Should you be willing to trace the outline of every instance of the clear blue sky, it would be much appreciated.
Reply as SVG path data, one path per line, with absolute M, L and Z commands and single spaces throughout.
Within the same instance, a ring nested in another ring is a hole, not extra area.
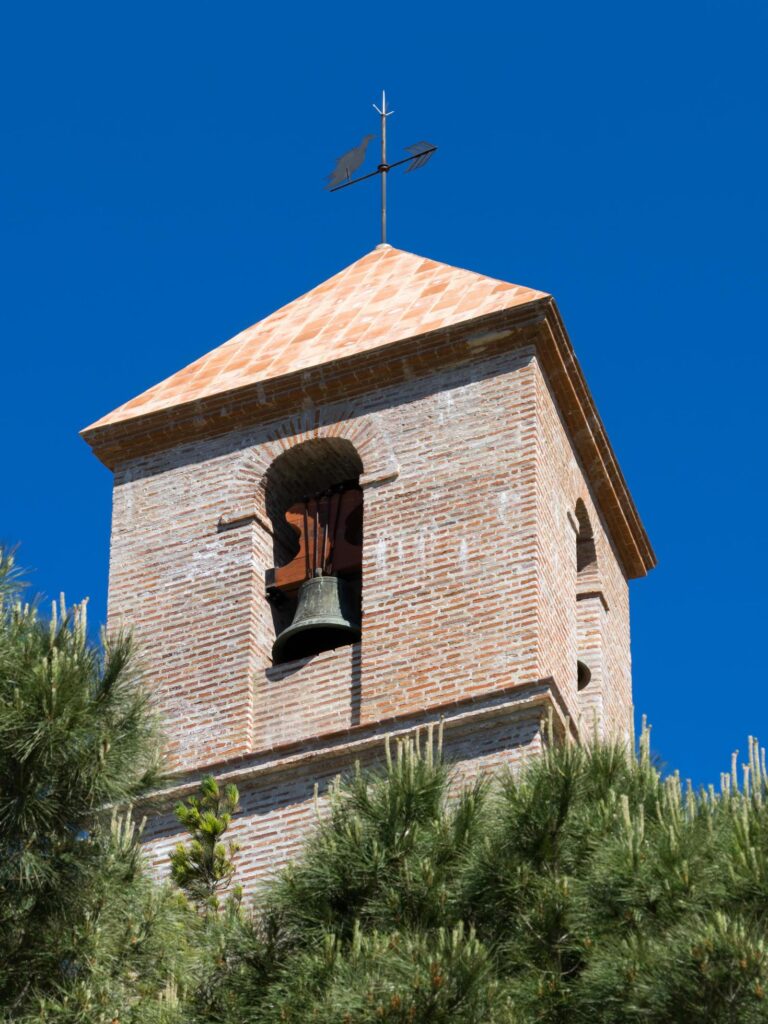
M 377 242 L 376 189 L 363 186 L 330 196 L 321 187 L 337 155 L 377 126 L 371 104 L 385 85 L 396 114 L 390 121 L 392 151 L 426 137 L 441 149 L 426 170 L 391 180 L 390 241 L 399 248 L 554 293 L 661 563 L 649 578 L 632 584 L 636 704 L 654 723 L 654 747 L 665 761 L 698 781 L 714 780 L 750 732 L 768 739 L 765 656 L 767 555 L 765 454 L 766 130 L 767 8 L 759 2 L 386 4 L 35 3 L 6 5 L 0 31 L 2 114 L 1 206 L 2 472 L 0 537 L 22 543 L 20 556 L 37 591 L 90 597 L 93 619 L 104 620 L 112 479 L 78 436 L 77 430 L 358 258 Z

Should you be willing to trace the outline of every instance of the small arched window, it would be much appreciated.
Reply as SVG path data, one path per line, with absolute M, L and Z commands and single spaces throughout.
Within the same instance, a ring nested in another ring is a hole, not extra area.
M 282 663 L 307 657 L 359 639 L 361 618 L 363 501 L 359 481 L 363 467 L 357 451 L 349 441 L 341 438 L 310 439 L 289 449 L 272 462 L 265 479 L 265 505 L 273 530 L 274 563 L 266 578 L 267 595 L 271 603 L 275 630 L 273 661 Z
M 589 684 L 591 680 L 591 671 L 583 661 L 579 660 L 577 663 L 577 690 L 580 692 L 584 690 Z
M 577 689 L 580 693 L 588 688 L 592 679 L 592 665 L 600 650 L 594 646 L 594 631 L 590 618 L 594 610 L 591 606 L 590 599 L 595 597 L 594 591 L 598 583 L 598 568 L 596 548 L 593 530 L 585 504 L 582 499 L 578 499 L 575 506 L 576 534 L 576 581 L 575 594 L 577 605 Z
M 586 508 L 582 499 L 578 499 L 575 508 L 577 526 L 576 553 L 577 578 L 582 579 L 587 575 L 596 573 L 597 567 L 597 558 L 594 535 Z

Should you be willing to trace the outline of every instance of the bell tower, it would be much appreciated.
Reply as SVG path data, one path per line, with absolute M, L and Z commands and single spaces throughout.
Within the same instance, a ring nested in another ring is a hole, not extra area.
M 312 817 L 313 793 L 355 760 L 379 757 L 383 738 L 442 720 L 448 753 L 467 776 L 535 754 L 542 746 L 542 719 L 551 714 L 557 730 L 630 738 L 632 723 L 628 582 L 653 568 L 653 553 L 552 297 L 543 294 L 381 245 L 333 277 L 84 430 L 84 438 L 115 475 L 109 592 L 109 627 L 128 626 L 139 641 L 143 674 L 164 718 L 174 776 L 146 837 L 159 865 L 178 838 L 170 807 L 208 772 L 239 785 L 243 810 L 237 820 L 242 880 L 251 884 L 293 853 Z

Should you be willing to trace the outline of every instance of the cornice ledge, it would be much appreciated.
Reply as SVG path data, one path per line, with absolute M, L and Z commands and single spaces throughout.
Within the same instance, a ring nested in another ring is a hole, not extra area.
M 578 739 L 578 726 L 566 714 L 561 697 L 552 679 L 545 679 L 533 684 L 512 686 L 491 695 L 482 704 L 473 698 L 368 725 L 351 728 L 339 733 L 327 735 L 305 743 L 291 744 L 256 753 L 237 761 L 213 763 L 179 775 L 167 785 L 148 793 L 133 805 L 137 810 L 150 805 L 155 813 L 196 792 L 202 775 L 214 775 L 221 784 L 243 785 L 274 774 L 298 770 L 340 759 L 350 768 L 355 759 L 378 747 L 382 749 L 386 738 L 397 740 L 441 722 L 445 733 L 457 736 L 464 730 L 471 730 L 481 723 L 509 714 L 519 715 L 521 711 L 540 708 L 542 720 L 551 713 L 555 732 L 558 738 Z
M 511 333 L 541 321 L 545 314 L 547 296 L 509 308 L 426 333 L 413 335 L 378 347 L 228 391 L 98 426 L 87 427 L 80 433 L 99 459 L 111 470 L 120 462 L 200 439 L 220 435 L 239 426 L 269 422 L 295 410 L 297 393 L 327 404 L 387 383 L 396 383 L 422 374 L 433 368 L 420 365 L 426 356 L 440 349 L 458 348 L 464 360 L 488 354 L 506 344 Z M 402 364 L 410 356 L 416 356 L 418 365 L 406 375 Z M 454 351 L 447 365 L 458 360 Z
M 550 382 L 574 443 L 594 491 L 597 502 L 608 524 L 628 578 L 644 577 L 656 564 L 656 557 L 606 432 L 554 299 L 550 297 L 545 300 L 547 307 L 541 347 L 542 365 Z

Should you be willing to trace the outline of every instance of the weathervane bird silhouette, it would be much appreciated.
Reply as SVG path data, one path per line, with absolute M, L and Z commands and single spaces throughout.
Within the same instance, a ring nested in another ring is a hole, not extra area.
M 329 176 L 329 184 L 325 187 L 330 190 L 344 182 L 348 182 L 351 176 L 364 162 L 368 144 L 374 139 L 375 135 L 366 135 L 360 144 L 339 157 L 335 168 Z
M 387 206 L 387 174 L 394 168 L 408 163 L 407 173 L 425 165 L 437 149 L 434 145 L 423 141 L 404 148 L 411 155 L 391 164 L 387 164 L 386 139 L 386 119 L 395 112 L 386 108 L 386 93 L 382 92 L 382 108 L 372 104 L 381 118 L 381 162 L 375 170 L 356 178 L 351 177 L 364 163 L 367 148 L 374 135 L 366 135 L 358 146 L 348 151 L 339 158 L 333 171 L 328 177 L 327 190 L 333 192 L 378 175 L 381 177 L 381 242 L 386 244 Z

